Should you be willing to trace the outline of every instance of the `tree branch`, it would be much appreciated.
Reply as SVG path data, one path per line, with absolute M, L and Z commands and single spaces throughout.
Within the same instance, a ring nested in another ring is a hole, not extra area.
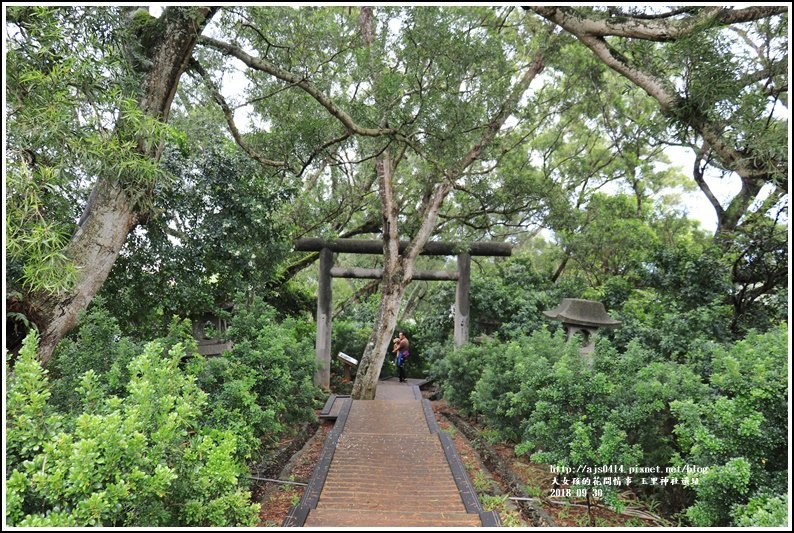
M 190 68 L 197 72 L 211 93 L 214 99 L 222 109 L 228 126 L 231 133 L 237 144 L 252 158 L 265 167 L 287 167 L 286 162 L 267 159 L 245 142 L 242 137 L 234 121 L 233 113 L 225 99 L 207 72 L 203 67 L 195 58 L 191 58 L 190 63 Z
M 705 7 L 694 15 L 679 19 L 659 18 L 653 19 L 630 16 L 626 22 L 624 17 L 620 17 L 620 21 L 613 19 L 595 20 L 582 15 L 570 7 L 530 6 L 531 10 L 563 27 L 574 26 L 580 32 L 599 37 L 612 36 L 635 38 L 658 42 L 673 41 L 689 35 L 706 25 L 728 26 L 736 23 L 749 22 L 788 12 L 784 6 L 759 6 L 736 10 L 719 6 L 711 6 Z
M 298 174 L 302 175 L 306 168 L 310 165 L 314 158 L 327 148 L 343 141 L 350 137 L 352 135 L 349 130 L 343 134 L 326 142 L 314 150 L 303 164 L 302 168 Z
M 767 67 L 745 74 L 738 82 L 742 87 L 747 86 L 760 81 L 773 78 L 774 76 L 786 74 L 788 58 L 769 64 Z M 787 82 L 782 85 L 787 88 Z
M 705 181 L 704 176 L 704 169 L 709 163 L 708 151 L 709 153 L 708 145 L 704 144 L 697 152 L 695 163 L 694 161 L 693 176 L 696 182 L 702 191 L 714 208 L 717 215 L 718 223 L 723 219 L 724 211 L 720 203 L 714 195 L 709 186 Z M 701 165 L 705 157 L 706 161 Z
M 390 128 L 367 128 L 359 125 L 343 110 L 310 81 L 293 73 L 283 69 L 263 59 L 251 56 L 241 49 L 233 45 L 210 37 L 200 36 L 198 43 L 215 49 L 225 54 L 233 56 L 239 59 L 249 67 L 272 75 L 279 79 L 296 85 L 304 90 L 341 122 L 354 134 L 371 137 L 375 137 L 396 134 L 397 130 Z
M 381 282 L 381 279 L 373 279 L 360 288 L 349 298 L 337 306 L 333 313 L 333 319 L 336 320 L 347 308 L 351 304 L 360 302 L 363 298 L 375 293 L 378 289 Z
M 408 268 L 405 269 L 404 278 L 406 282 L 410 281 L 412 273 L 413 264 L 429 238 L 436 223 L 441 204 L 453 187 L 455 182 L 460 176 L 473 162 L 478 159 L 484 148 L 491 143 L 504 124 L 507 119 L 514 111 L 520 99 L 528 88 L 531 82 L 543 68 L 543 51 L 538 51 L 522 77 L 512 89 L 504 103 L 488 125 L 478 142 L 445 174 L 443 182 L 436 185 L 432 194 L 423 204 L 421 216 L 422 223 L 419 230 L 412 240 L 405 252 L 405 257 Z
M 616 51 L 612 49 L 602 37 L 585 32 L 580 25 L 569 23 L 569 19 L 559 17 L 562 27 L 595 53 L 605 64 L 634 83 L 659 102 L 662 111 L 675 116 L 685 101 L 676 94 L 666 83 L 652 75 L 632 66 Z M 743 181 L 756 182 L 760 180 L 778 182 L 772 178 L 772 174 L 784 173 L 779 164 L 773 164 L 772 168 L 755 164 L 755 158 L 733 147 L 724 139 L 719 130 L 702 113 L 689 112 L 676 117 L 682 122 L 688 125 L 700 134 L 727 167 L 739 174 Z M 537 8 L 542 12 L 555 8 Z

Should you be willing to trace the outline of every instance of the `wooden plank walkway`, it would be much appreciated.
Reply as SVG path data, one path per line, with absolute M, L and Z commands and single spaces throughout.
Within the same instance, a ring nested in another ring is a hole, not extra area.
M 336 424 L 327 438 L 318 463 L 301 500 L 284 521 L 283 526 L 330 527 L 472 527 L 501 525 L 495 512 L 484 512 L 449 435 L 439 429 L 428 401 L 423 400 L 416 384 L 389 380 L 379 383 L 375 400 L 355 401 L 348 398 L 337 398 L 335 403 L 340 403 Z

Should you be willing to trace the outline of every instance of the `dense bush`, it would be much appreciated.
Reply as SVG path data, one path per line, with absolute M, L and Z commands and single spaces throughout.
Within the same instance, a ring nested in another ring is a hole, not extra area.
M 680 364 L 653 362 L 654 354 L 633 343 L 625 354 L 617 354 L 608 342 L 604 340 L 599 342 L 592 366 L 580 355 L 574 344 L 560 350 L 562 356 L 545 364 L 535 364 L 534 379 L 521 383 L 517 397 L 526 405 L 519 450 L 530 454 L 537 461 L 567 466 L 612 464 L 627 467 L 638 465 L 669 466 L 672 448 L 670 433 L 674 422 L 669 413 L 669 403 L 675 399 L 694 397 L 705 392 L 696 375 Z M 590 458 L 580 463 L 579 458 Z
M 492 431 L 517 444 L 516 453 L 527 453 L 534 461 L 567 467 L 609 465 L 622 465 L 626 473 L 633 466 L 675 467 L 685 464 L 708 467 L 693 487 L 695 502 L 685 513 L 694 526 L 767 523 L 780 516 L 780 501 L 785 501 L 787 453 L 787 328 L 783 326 L 763 335 L 751 334 L 744 340 L 723 348 L 716 344 L 702 345 L 697 355 L 684 354 L 683 360 L 696 360 L 698 365 L 674 362 L 634 340 L 621 352 L 606 339 L 600 339 L 591 365 L 580 355 L 574 343 L 566 344 L 563 336 L 539 330 L 531 336 L 503 343 L 494 340 L 463 346 L 433 366 L 446 398 L 465 413 L 481 415 Z M 616 504 L 617 490 L 603 490 L 609 501 Z M 708 381 L 696 370 L 700 367 L 710 368 Z M 666 489 L 678 497 L 684 488 Z M 662 500 L 672 495 L 659 494 Z
M 197 384 L 210 395 L 203 423 L 207 428 L 227 428 L 237 436 L 237 456 L 244 459 L 251 459 L 261 449 L 263 436 L 269 442 L 275 441 L 280 434 L 281 426 L 278 422 L 274 409 L 263 405 L 254 389 L 257 382 L 257 372 L 253 369 L 222 356 L 207 358 L 196 358 L 190 365 L 191 370 L 197 377 Z
M 223 355 L 233 365 L 243 365 L 245 375 L 253 381 L 249 390 L 256 394 L 258 404 L 266 412 L 271 412 L 276 425 L 270 429 L 272 435 L 277 435 L 288 425 L 314 420 L 315 401 L 320 397 L 319 389 L 312 384 L 316 366 L 315 355 L 315 326 L 311 320 L 289 317 L 279 320 L 276 310 L 258 298 L 248 303 L 237 303 L 226 336 L 233 341 L 234 347 Z
M 319 391 L 313 384 L 315 366 L 314 345 L 314 325 L 309 321 L 290 317 L 279 319 L 276 310 L 257 297 L 248 302 L 238 298 L 232 315 L 228 317 L 229 327 L 224 336 L 233 341 L 233 348 L 217 356 L 191 359 L 190 367 L 202 389 L 209 394 L 207 414 L 204 422 L 207 427 L 229 429 L 237 436 L 237 453 L 240 458 L 251 459 L 260 451 L 263 445 L 272 446 L 292 427 L 315 419 L 314 409 Z
M 238 488 L 238 479 L 246 467 L 234 459 L 235 437 L 230 431 L 202 431 L 201 422 L 207 395 L 197 387 L 194 378 L 178 368 L 185 352 L 181 344 L 174 346 L 163 358 L 163 344 L 156 342 L 148 343 L 142 354 L 134 358 L 128 368 L 130 378 L 125 397 L 107 395 L 92 369 L 83 375 L 79 389 L 83 408 L 67 426 L 43 404 L 49 394 L 46 372 L 35 359 L 37 337 L 32 332 L 26 341 L 9 382 L 7 424 L 9 446 L 7 492 L 7 515 L 9 524 L 16 526 L 194 526 L 255 525 L 260 505 L 251 503 L 250 494 Z M 36 432 L 30 432 L 31 416 L 36 416 Z
M 788 525 L 788 505 L 786 496 L 771 496 L 764 494 L 751 498 L 747 504 L 734 506 L 731 513 L 733 525 L 743 527 L 778 527 Z
M 13 374 L 9 373 L 9 380 L 6 390 L 6 460 L 10 470 L 11 465 L 18 465 L 41 452 L 45 436 L 56 433 L 64 423 L 63 416 L 56 412 L 50 400 L 52 394 L 49 385 L 47 373 L 35 358 L 37 337 L 30 333 L 26 338 L 19 356 L 13 370 Z
M 734 339 L 730 329 L 734 311 L 731 299 L 730 270 L 720 258 L 720 252 L 712 246 L 684 241 L 671 245 L 660 245 L 653 247 L 629 280 L 626 276 L 610 278 L 599 288 L 591 291 L 587 298 L 602 300 L 607 308 L 614 310 L 613 316 L 622 321 L 621 327 L 605 334 L 622 350 L 633 340 L 652 348 L 665 359 L 680 362 L 691 362 L 687 357 L 697 346 L 707 342 L 728 342 Z
M 483 371 L 493 365 L 493 359 L 498 357 L 498 353 L 490 348 L 496 344 L 495 340 L 488 339 L 481 345 L 467 344 L 456 350 L 449 348 L 444 357 L 436 359 L 431 373 L 442 383 L 445 398 L 458 407 L 464 413 L 468 414 L 473 412 L 471 394 Z
M 140 353 L 141 347 L 132 339 L 122 336 L 117 320 L 111 316 L 105 308 L 103 298 L 97 298 L 92 304 L 91 311 L 82 315 L 79 321 L 81 325 L 74 335 L 59 343 L 55 352 L 52 365 L 53 369 L 52 400 L 60 409 L 72 410 L 80 407 L 80 400 L 77 389 L 84 373 L 90 368 L 97 374 L 98 384 L 109 394 L 122 394 L 129 379 L 128 366 L 134 356 Z
M 238 487 L 239 476 L 249 474 L 243 461 L 258 458 L 264 444 L 275 444 L 291 426 L 314 419 L 316 389 L 312 383 L 314 368 L 314 331 L 311 322 L 292 318 L 279 320 L 274 310 L 257 299 L 248 304 L 238 303 L 228 333 L 236 346 L 221 356 L 206 358 L 198 355 L 189 321 L 174 319 L 166 336 L 139 349 L 133 340 L 121 336 L 117 323 L 100 304 L 84 315 L 74 336 L 60 345 L 53 363 L 55 378 L 51 380 L 35 359 L 35 340 L 27 339 L 24 351 L 16 363 L 8 392 L 8 523 L 25 526 L 97 525 L 112 526 L 216 526 L 255 525 L 259 506 L 252 504 L 250 494 Z
M 711 468 L 697 488 L 698 502 L 686 512 L 695 525 L 706 526 L 728 525 L 732 514 L 746 522 L 759 504 L 757 499 L 748 512 L 732 510 L 732 506 L 749 506 L 751 499 L 767 494 L 784 494 L 786 490 L 788 456 L 787 449 L 789 436 L 787 414 L 788 332 L 786 324 L 764 334 L 752 332 L 744 339 L 727 348 L 714 349 L 712 365 L 713 371 L 710 377 L 711 395 L 673 402 L 670 407 L 680 421 L 674 429 L 684 457 L 682 461 Z
M 657 352 L 643 348 L 639 342 L 633 340 L 624 353 L 620 353 L 607 342 L 600 343 L 595 366 L 599 374 L 610 384 L 611 390 L 603 405 L 602 419 L 613 423 L 627 434 L 627 443 L 641 447 L 644 464 L 649 465 L 670 466 L 672 456 L 679 449 L 672 432 L 676 420 L 671 414 L 671 405 L 674 401 L 702 397 L 708 395 L 708 390 L 696 372 L 686 365 L 668 361 L 660 361 Z
M 543 385 L 542 380 L 551 373 L 550 367 L 567 349 L 564 337 L 560 332 L 552 336 L 547 330 L 541 330 L 530 337 L 520 337 L 505 344 L 493 340 L 483 344 L 480 349 L 490 353 L 483 359 L 492 362 L 475 371 L 476 382 L 470 393 L 471 404 L 476 413 L 482 413 L 489 426 L 498 430 L 503 437 L 516 442 L 520 440 L 521 426 L 538 402 L 537 392 Z

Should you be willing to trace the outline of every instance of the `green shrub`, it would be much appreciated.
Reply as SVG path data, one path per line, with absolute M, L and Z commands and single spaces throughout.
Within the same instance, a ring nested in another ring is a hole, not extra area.
M 102 298 L 97 298 L 92 304 L 90 311 L 80 315 L 79 326 L 74 335 L 61 341 L 57 347 L 52 360 L 53 371 L 52 400 L 60 409 L 75 410 L 81 406 L 77 389 L 84 373 L 90 369 L 96 373 L 103 389 L 110 394 L 123 394 L 124 388 L 129 379 L 127 366 L 135 355 L 140 354 L 140 347 L 130 338 L 122 337 L 118 322 L 106 311 Z
M 238 478 L 245 468 L 234 459 L 235 439 L 230 432 L 200 433 L 200 425 L 207 396 L 195 383 L 195 379 L 178 368 L 185 352 L 179 343 L 163 358 L 163 344 L 156 342 L 148 343 L 142 354 L 133 359 L 128 368 L 130 378 L 125 397 L 107 396 L 94 371 L 85 372 L 80 385 L 84 411 L 76 415 L 69 429 L 59 429 L 56 424 L 41 424 L 35 444 L 25 428 L 31 413 L 41 413 L 45 422 L 50 420 L 40 402 L 48 396 L 47 376 L 35 359 L 36 343 L 35 332 L 27 338 L 9 385 L 8 438 L 13 450 L 8 459 L 7 514 L 9 524 L 16 526 L 190 526 L 253 525 L 257 521 L 259 505 L 250 503 L 250 494 L 238 488 Z
M 238 303 L 226 334 L 234 343 L 234 348 L 226 352 L 224 356 L 234 364 L 243 366 L 251 370 L 254 382 L 249 390 L 257 395 L 257 402 L 264 412 L 272 412 L 275 422 L 270 428 L 272 438 L 276 438 L 285 426 L 315 420 L 315 399 L 320 397 L 320 390 L 312 383 L 316 366 L 315 353 L 315 325 L 309 320 L 301 320 L 291 317 L 278 321 L 276 310 L 257 298 L 248 304 Z
M 557 460 L 556 465 L 568 467 L 577 474 L 572 474 L 572 488 L 591 489 L 595 479 L 600 481 L 601 476 L 588 473 L 578 474 L 578 466 L 593 467 L 604 465 L 628 466 L 642 464 L 642 451 L 638 445 L 628 445 L 626 432 L 620 429 L 613 422 L 591 424 L 586 422 L 587 417 L 583 416 L 581 420 L 574 423 L 568 456 Z M 618 495 L 618 489 L 611 485 L 607 486 L 602 484 L 599 488 L 604 499 L 615 507 L 620 507 Z M 577 478 L 588 481 L 576 483 Z
M 699 375 L 686 365 L 668 361 L 657 361 L 658 355 L 642 347 L 636 342 L 632 342 L 623 354 L 616 354 L 606 343 L 600 346 L 603 356 L 598 358 L 597 367 L 608 376 L 610 382 L 617 384 L 609 398 L 607 407 L 610 411 L 606 418 L 626 432 L 628 444 L 638 444 L 643 451 L 643 464 L 665 467 L 671 465 L 671 459 L 680 449 L 673 434 L 673 427 L 677 421 L 671 410 L 671 403 L 688 399 L 696 399 L 708 396 L 708 387 L 702 383 Z
M 202 424 L 208 429 L 221 428 L 231 430 L 236 437 L 237 447 L 235 454 L 242 459 L 251 459 L 260 450 L 263 437 L 270 442 L 277 440 L 281 432 L 281 426 L 276 419 L 276 411 L 261 404 L 259 396 L 254 390 L 258 381 L 257 372 L 253 369 L 229 358 L 225 354 L 208 358 L 196 358 L 190 365 L 191 370 L 197 377 L 197 383 L 208 395 L 208 404 Z
M 719 525 L 727 525 L 729 521 L 732 502 L 744 500 L 749 492 L 750 478 L 750 464 L 743 458 L 730 459 L 726 464 L 712 467 L 698 478 L 698 483 L 694 488 L 697 495 L 697 500 L 695 504 L 687 509 L 686 514 L 693 525 L 700 527 Z
M 533 461 L 571 467 L 607 465 L 640 466 L 699 466 L 705 469 L 689 487 L 695 503 L 686 510 L 686 517 L 697 527 L 774 522 L 780 514 L 779 501 L 764 494 L 782 494 L 786 491 L 788 430 L 787 409 L 788 332 L 786 324 L 764 334 L 750 333 L 745 339 L 723 348 L 716 343 L 700 344 L 694 353 L 681 354 L 684 362 L 675 362 L 633 339 L 621 354 L 608 339 L 599 338 L 592 366 L 580 355 L 575 344 L 566 344 L 562 336 L 541 332 L 505 344 L 490 340 L 480 345 L 467 345 L 435 363 L 446 398 L 467 413 L 482 415 L 491 430 L 519 443 L 515 452 L 528 454 Z M 680 483 L 671 494 L 661 495 L 667 502 L 686 495 Z M 709 368 L 709 382 L 705 384 L 696 368 Z M 609 502 L 618 505 L 615 492 L 604 489 Z
M 678 450 L 671 432 L 675 422 L 670 409 L 671 402 L 685 398 L 696 398 L 708 393 L 698 376 L 683 364 L 653 361 L 659 356 L 634 342 L 620 355 L 605 338 L 598 342 L 592 366 L 588 365 L 573 343 L 557 350 L 564 355 L 552 365 L 535 367 L 533 374 L 522 379 L 521 391 L 518 396 L 527 407 L 524 411 L 522 450 L 538 452 L 534 459 L 554 463 L 566 462 L 570 457 L 576 425 L 585 419 L 593 442 L 600 440 L 608 431 L 621 433 L 632 452 L 621 453 L 626 457 L 635 457 L 646 465 L 671 466 L 671 456 Z
M 503 438 L 514 441 L 519 441 L 521 424 L 533 410 L 538 399 L 537 392 L 543 385 L 543 380 L 551 373 L 551 366 L 566 349 L 564 336 L 560 333 L 553 336 L 546 329 L 535 332 L 531 337 L 520 337 L 506 344 L 492 344 L 495 353 L 490 359 L 493 363 L 481 369 L 479 378 L 471 394 L 472 405 L 475 411 L 482 414 L 490 427 L 498 431 Z
M 194 357 L 189 363 L 190 372 L 197 376 L 198 385 L 209 395 L 203 426 L 207 429 L 231 430 L 236 437 L 237 447 L 236 456 L 241 459 L 251 459 L 266 446 L 276 444 L 285 431 L 297 424 L 314 420 L 318 390 L 313 384 L 315 364 L 314 343 L 314 325 L 306 320 L 287 318 L 279 321 L 275 309 L 257 298 L 248 303 L 238 300 L 234 313 L 228 319 L 230 324 L 225 336 L 233 341 L 234 347 L 220 355 L 206 358 Z
M 744 339 L 725 349 L 715 350 L 710 381 L 713 393 L 704 397 L 673 402 L 670 407 L 680 421 L 675 427 L 675 434 L 684 456 L 680 461 L 712 468 L 696 488 L 697 503 L 687 514 L 698 525 L 729 525 L 732 506 L 747 504 L 754 495 L 767 492 L 778 494 L 785 491 L 788 459 L 787 449 L 789 432 L 787 416 L 788 329 L 785 323 L 777 328 L 763 334 L 752 332 Z
M 487 339 L 481 344 L 466 344 L 458 349 L 448 349 L 445 357 L 436 360 L 432 368 L 432 373 L 439 381 L 445 398 L 452 404 L 458 407 L 465 415 L 473 412 L 471 394 L 484 369 L 491 367 L 498 356 L 501 345 L 495 339 Z
M 230 431 L 213 431 L 193 439 L 177 469 L 178 479 L 185 482 L 178 483 L 170 497 L 171 505 L 182 508 L 180 513 L 181 523 L 190 526 L 216 527 L 237 525 L 242 526 L 254 526 L 258 521 L 260 505 L 252 502 L 250 492 L 238 489 L 238 478 L 248 472 L 242 464 L 232 459 L 237 447 L 235 434 Z
M 731 512 L 732 520 L 733 525 L 741 527 L 784 527 L 788 526 L 788 494 L 773 496 L 767 494 L 763 494 L 750 499 L 747 504 L 734 506 Z
M 578 352 L 577 347 L 571 343 L 566 344 L 559 359 L 548 366 L 549 373 L 541 377 L 535 392 L 537 399 L 533 410 L 529 412 L 522 425 L 522 439 L 521 450 L 532 454 L 533 460 L 553 464 L 566 464 L 571 452 L 571 445 L 574 439 L 575 424 L 585 418 L 595 426 L 602 425 L 605 421 L 607 409 L 607 397 L 615 386 L 604 374 L 593 369 Z
M 12 465 L 18 465 L 40 453 L 48 436 L 58 431 L 63 423 L 63 416 L 55 412 L 50 402 L 51 392 L 48 385 L 48 371 L 42 367 L 36 358 L 36 353 L 38 338 L 36 333 L 33 329 L 24 340 L 20 354 L 12 371 L 8 372 L 8 384 L 6 388 L 6 459 L 9 471 Z

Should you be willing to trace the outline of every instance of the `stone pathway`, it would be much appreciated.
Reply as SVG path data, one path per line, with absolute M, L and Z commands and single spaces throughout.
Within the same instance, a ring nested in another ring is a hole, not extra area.
M 403 384 L 392 380 L 379 382 L 375 401 L 359 401 L 343 398 L 335 400 L 342 403 L 334 429 L 327 437 L 323 451 L 302 499 L 285 520 L 283 526 L 340 527 L 389 526 L 394 527 L 448 527 L 499 526 L 499 519 L 495 513 L 483 511 L 450 437 L 439 429 L 428 401 L 422 399 L 415 379 Z

